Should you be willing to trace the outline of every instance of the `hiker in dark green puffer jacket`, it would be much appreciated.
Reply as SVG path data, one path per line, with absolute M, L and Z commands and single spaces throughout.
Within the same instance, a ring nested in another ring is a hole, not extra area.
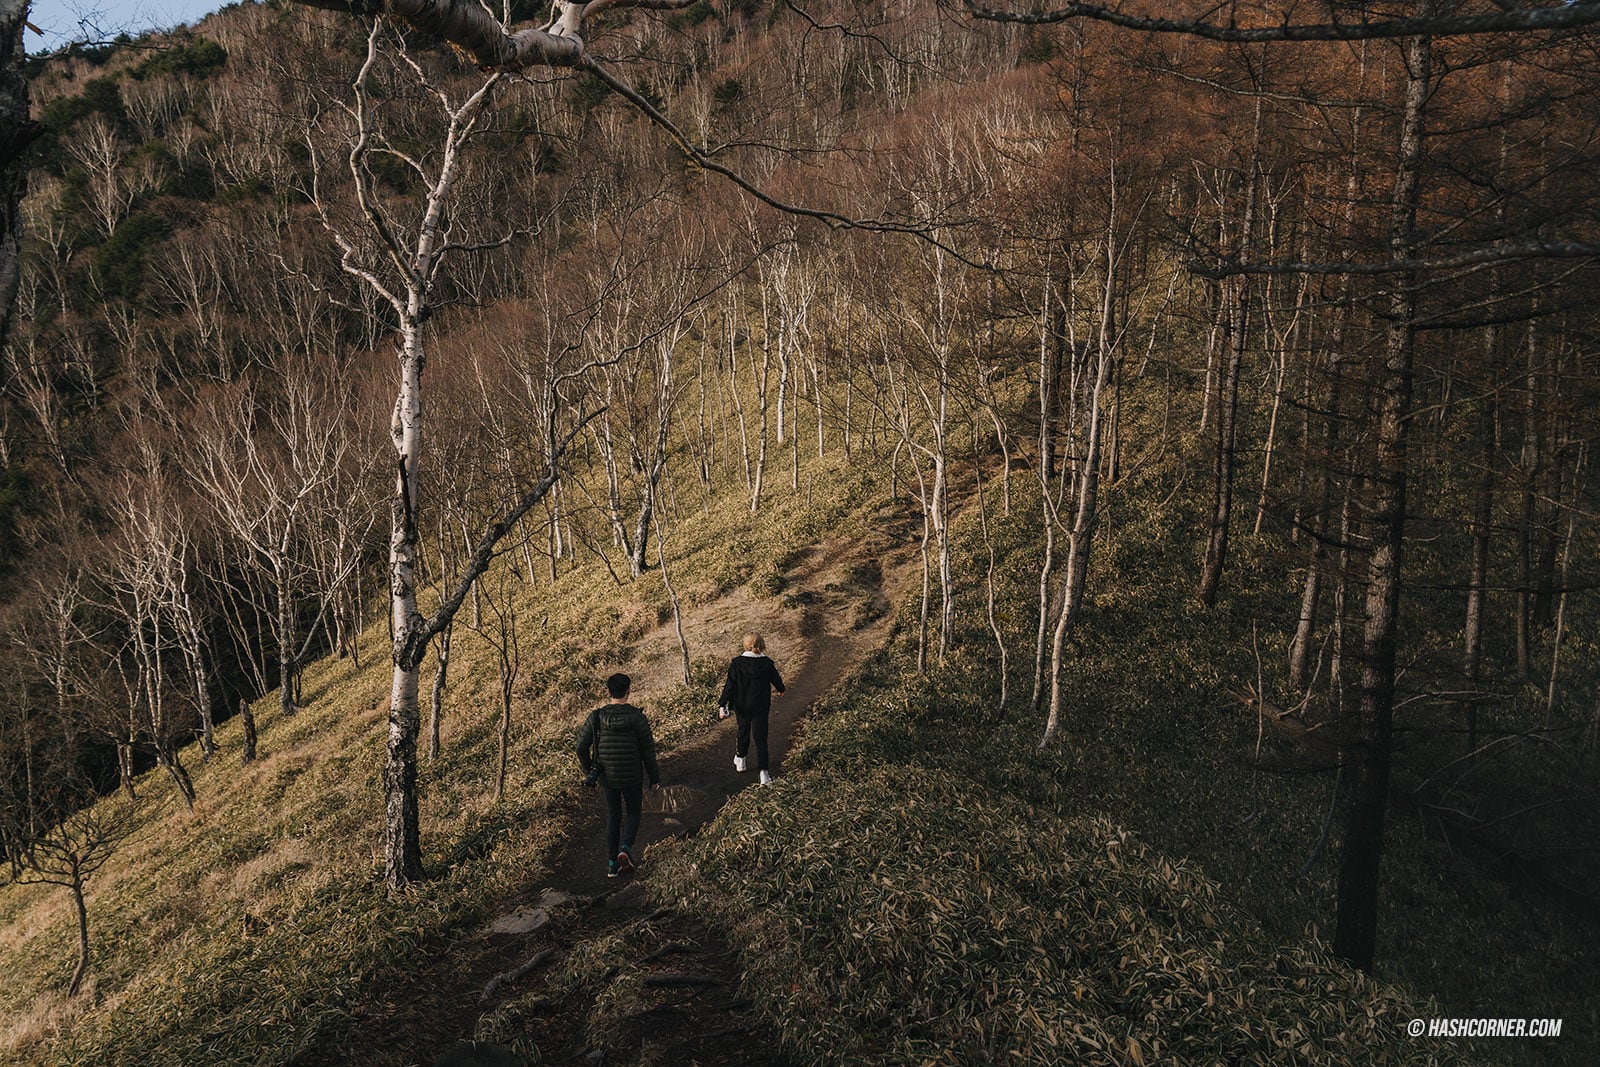
M 592 712 L 577 735 L 577 754 L 587 785 L 601 784 L 604 788 L 608 809 L 607 840 L 609 878 L 633 867 L 632 846 L 641 820 L 643 775 L 648 774 L 650 790 L 659 789 L 659 776 L 652 730 L 642 710 L 628 703 L 632 679 L 620 672 L 607 679 L 607 689 L 612 701 Z

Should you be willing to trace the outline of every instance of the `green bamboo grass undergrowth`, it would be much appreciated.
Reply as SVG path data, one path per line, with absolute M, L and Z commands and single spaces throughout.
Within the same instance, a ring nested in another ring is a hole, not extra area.
M 860 669 L 790 758 L 784 791 L 741 798 L 663 874 L 664 898 L 710 909 L 731 924 L 753 964 L 747 988 L 801 1063 L 904 1063 L 982 1061 L 1003 1055 L 1038 1064 L 1062 1062 L 1048 1035 L 1075 1034 L 1074 1062 L 1447 1062 L 1458 1053 L 1509 1062 L 1593 1062 L 1599 961 L 1586 925 L 1463 862 L 1407 802 L 1407 790 L 1448 755 L 1402 742 L 1384 878 L 1379 985 L 1360 978 L 1329 957 L 1336 847 L 1313 855 L 1326 817 L 1333 775 L 1313 773 L 1300 752 L 1269 736 L 1263 760 L 1283 773 L 1253 774 L 1258 720 L 1236 694 L 1257 681 L 1256 646 L 1268 681 L 1279 679 L 1300 576 L 1272 539 L 1240 538 L 1224 604 L 1208 613 L 1190 595 L 1197 564 L 1171 548 L 1201 524 L 1178 496 L 1163 509 L 1129 503 L 1168 497 L 1158 470 L 1109 501 L 1084 620 L 1069 644 L 1063 734 L 1049 750 L 1038 749 L 1043 715 L 1025 710 L 1040 540 L 1023 492 L 1010 519 L 992 520 L 1002 579 L 998 614 L 1012 647 L 1011 707 L 995 707 L 997 661 L 982 609 L 983 550 L 970 520 L 962 523 L 961 634 L 943 669 L 915 677 L 913 606 L 903 608 L 897 643 Z M 1405 1022 L 1435 1015 L 1565 1017 L 1561 1042 L 1418 1044 L 1402 1036 Z M 1419 596 L 1410 611 L 1403 660 L 1417 675 L 1456 621 L 1450 605 Z M 1062 870 L 1096 869 L 1131 829 L 1132 880 L 1101 883 L 1057 915 Z M 1489 772 L 1518 781 L 1514 795 L 1571 785 L 1536 747 Z M 1596 676 L 1591 619 L 1568 634 L 1573 687 L 1582 693 Z M 1033 959 L 1012 943 L 1009 915 L 1040 935 L 1045 961 L 1029 985 L 998 987 Z M 1186 907 L 1203 907 L 1230 948 L 1218 952 L 1168 925 Z M 1185 977 L 1199 958 L 1214 980 L 1252 992 L 1221 1009 Z M 1106 934 L 1091 950 L 1072 940 L 1121 907 L 1127 909 L 1127 943 Z M 1508 728 L 1549 717 L 1529 700 L 1507 700 L 1486 718 Z M 1581 815 L 1553 806 L 1546 839 L 1582 839 Z M 1079 1011 L 1083 959 L 1111 969 Z M 1441 724 L 1442 710 L 1414 701 L 1401 716 L 1406 725 Z M 1155 975 L 1182 988 L 1173 998 L 1145 995 Z M 1269 959 L 1268 972 L 1306 979 L 1276 990 L 1258 976 Z M 1026 1013 L 1061 1009 L 1072 1011 L 1041 1026 Z M 952 841 L 978 857 L 970 875 Z M 1165 875 L 1175 864 L 1190 873 L 1180 885 Z M 962 871 L 954 887 L 934 872 Z M 1582 708 L 1548 713 L 1576 721 Z M 1002 1033 L 1004 1019 L 1028 1022 Z
M 1170 861 L 1100 815 L 1066 817 L 965 779 L 899 763 L 859 771 L 820 769 L 786 779 L 778 789 L 742 793 L 708 834 L 692 842 L 663 873 L 661 894 L 724 922 L 748 961 L 745 982 L 797 1063 L 819 1065 L 1021 1063 L 1129 1064 L 1452 1063 L 1449 1049 L 1422 1055 L 1402 1032 L 1405 1021 L 1436 1009 L 1343 967 L 1312 942 L 1276 947 L 1245 917 L 1221 903 L 1217 887 L 1184 863 Z

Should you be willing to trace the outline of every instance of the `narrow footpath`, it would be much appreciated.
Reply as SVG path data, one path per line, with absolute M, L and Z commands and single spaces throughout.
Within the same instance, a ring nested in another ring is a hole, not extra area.
M 647 795 L 637 847 L 639 871 L 614 879 L 606 878 L 604 800 L 575 781 L 567 798 L 572 830 L 548 861 L 548 877 L 531 880 L 498 908 L 498 918 L 443 945 L 421 974 L 376 993 L 344 1041 L 295 1060 L 297 1067 L 344 1064 L 372 1067 L 507 1067 L 522 1063 L 579 1064 L 628 1063 L 714 1067 L 787 1063 L 738 991 L 741 963 L 720 932 L 693 915 L 655 907 L 645 890 L 654 842 L 695 834 L 741 789 L 760 788 L 755 770 L 736 772 L 732 763 L 736 726 L 731 717 L 658 758 L 663 788 Z M 746 627 L 761 630 L 788 688 L 773 704 L 769 749 L 780 789 L 785 759 L 817 702 L 888 638 L 894 605 L 907 586 L 915 553 L 902 530 L 884 529 L 864 542 L 819 544 L 791 566 L 782 596 L 756 601 L 744 588 L 698 610 L 684 624 L 692 635 L 714 635 L 731 658 Z M 663 676 L 677 643 L 670 624 L 643 642 L 626 668 L 639 680 L 659 663 Z M 574 984 L 557 978 L 580 970 L 608 938 L 626 943 L 631 965 L 624 981 L 613 966 Z M 538 1049 L 538 1060 L 518 1058 L 506 1047 L 519 1041 Z M 607 1046 L 631 1050 L 619 1059 L 602 1051 Z

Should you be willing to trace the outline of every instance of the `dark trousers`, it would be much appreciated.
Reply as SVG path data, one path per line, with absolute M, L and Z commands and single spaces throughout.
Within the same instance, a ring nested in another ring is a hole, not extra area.
M 619 788 L 606 785 L 604 789 L 608 810 L 607 837 L 608 858 L 614 860 L 620 851 L 625 849 L 631 852 L 633 843 L 640 824 L 642 811 L 642 782 Z
M 768 735 L 768 725 L 769 711 L 762 711 L 748 714 L 736 711 L 738 729 L 736 755 L 742 758 L 746 756 L 753 738 L 757 759 L 757 769 L 762 771 L 769 770 Z

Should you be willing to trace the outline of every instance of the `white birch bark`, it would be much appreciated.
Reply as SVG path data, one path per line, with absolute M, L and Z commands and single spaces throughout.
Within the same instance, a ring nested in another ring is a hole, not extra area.
M 501 77 L 494 73 L 458 104 L 439 91 L 432 92 L 447 120 L 433 171 L 414 166 L 426 186 L 415 222 L 406 227 L 378 200 L 366 159 L 376 149 L 393 154 L 397 149 L 383 142 L 371 102 L 371 79 L 380 55 L 383 27 L 380 19 L 369 34 L 367 54 L 353 83 L 354 101 L 347 111 L 354 124 L 348 162 L 357 206 L 379 252 L 373 257 L 335 222 L 315 183 L 311 192 L 324 227 L 341 252 L 341 267 L 391 308 L 397 322 L 398 386 L 390 426 L 394 476 L 388 569 L 393 668 L 384 772 L 385 822 L 384 853 L 385 881 L 395 891 L 423 877 L 417 794 L 420 666 L 430 641 L 448 625 L 491 560 L 495 545 L 545 496 L 557 478 L 562 455 L 596 412 L 581 420 L 558 442 L 554 417 L 547 427 L 547 472 L 481 532 L 464 565 L 431 615 L 422 615 L 417 600 L 422 543 L 419 528 L 424 438 L 422 376 L 427 359 L 422 326 L 430 311 L 430 295 L 440 266 L 449 253 L 463 249 L 449 240 L 447 214 L 462 173 L 463 151 L 478 129 Z M 445 3 L 412 23 L 434 33 L 433 16 L 464 19 L 446 29 L 494 24 L 484 11 Z M 581 51 L 581 40 L 569 45 Z
M 509 72 L 534 67 L 578 67 L 587 54 L 581 33 L 584 19 L 612 8 L 635 7 L 666 9 L 685 7 L 690 0 L 590 0 L 585 4 L 560 0 L 553 6 L 551 18 L 542 26 L 525 28 L 514 32 L 492 14 L 488 6 L 468 0 L 380 0 L 376 13 L 387 14 L 417 29 L 469 51 L 479 68 Z M 371 6 L 358 0 L 297 0 L 307 6 L 352 13 L 372 13 Z

